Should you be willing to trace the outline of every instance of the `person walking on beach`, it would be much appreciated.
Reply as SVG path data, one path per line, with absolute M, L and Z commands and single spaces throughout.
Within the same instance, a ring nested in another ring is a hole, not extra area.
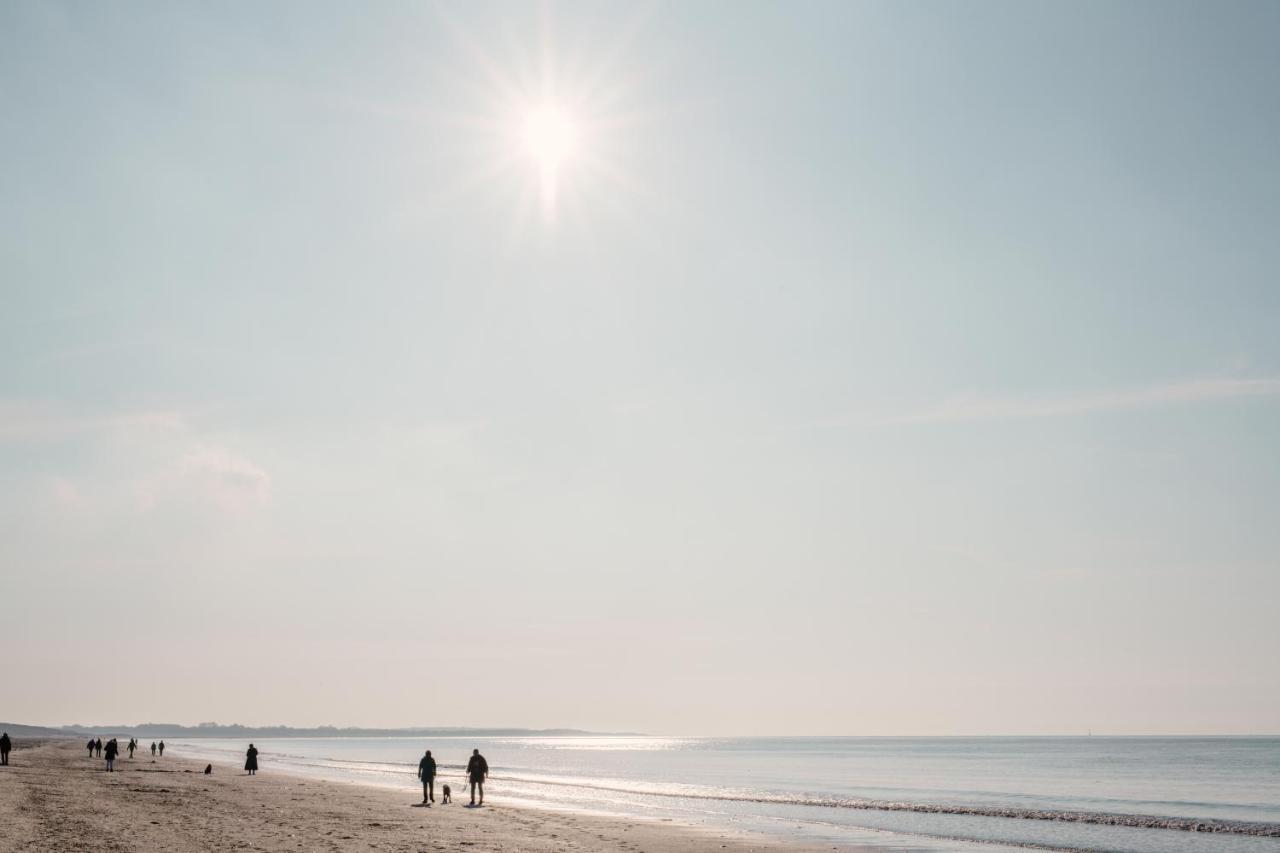
M 162 757 L 165 749 L 165 744 L 163 740 L 161 740 L 158 745 L 159 753 L 160 757 Z
M 114 737 L 107 742 L 105 749 L 105 759 L 107 772 L 114 772 L 114 761 L 118 753 L 118 743 Z
M 479 790 L 479 806 L 484 804 L 484 792 L 483 785 L 489 771 L 486 759 L 480 754 L 478 749 L 475 748 L 467 766 L 467 772 L 471 795 L 471 806 L 477 805 L 476 799 L 477 787 Z
M 88 755 L 92 759 L 94 756 L 94 740 L 90 739 L 87 744 Z
M 245 769 L 249 775 L 255 775 L 258 769 L 258 760 L 257 762 L 258 751 L 255 746 L 251 743 L 246 753 L 246 758 Z
M 153 758 L 156 756 L 157 748 L 157 744 L 153 741 L 150 748 Z
M 130 759 L 133 759 L 134 752 L 137 747 L 136 739 L 131 738 L 127 747 L 129 754 Z
M 2 733 L 4 734 L 0 734 L 0 766 L 7 766 L 9 763 L 9 756 L 12 746 L 11 740 L 7 732 Z
M 424 804 L 434 802 L 434 777 L 436 773 L 436 763 L 428 749 L 419 763 L 418 776 L 423 783 Z
M 97 757 L 102 757 L 103 753 L 103 744 L 100 738 L 96 738 L 94 742 L 94 749 Z

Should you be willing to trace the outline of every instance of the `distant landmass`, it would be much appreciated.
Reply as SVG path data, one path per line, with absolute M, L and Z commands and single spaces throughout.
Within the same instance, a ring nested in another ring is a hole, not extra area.
M 580 736 L 641 736 L 632 732 L 595 732 L 568 728 L 552 729 L 446 727 L 370 728 L 322 726 L 309 728 L 299 728 L 288 726 L 245 726 L 238 724 L 203 723 L 193 726 L 164 723 L 149 723 L 134 725 L 87 725 L 77 724 L 60 727 L 44 727 L 0 722 L 0 729 L 15 737 L 67 737 L 109 735 L 153 738 L 250 737 L 425 737 L 557 737 Z
M 61 728 L 44 727 L 9 723 L 0 723 L 0 732 L 7 732 L 11 737 L 20 738 L 35 738 L 68 737 L 73 734 Z

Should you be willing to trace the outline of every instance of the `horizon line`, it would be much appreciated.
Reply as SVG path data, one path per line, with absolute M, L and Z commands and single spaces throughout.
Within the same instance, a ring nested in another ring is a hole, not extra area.
M 396 732 L 430 732 L 451 731 L 480 733 L 498 731 L 527 732 L 533 735 L 551 732 L 574 732 L 586 737 L 632 737 L 686 739 L 853 739 L 935 738 L 940 739 L 1017 738 L 1280 738 L 1280 730 L 1236 732 L 1218 731 L 1190 732 L 1186 731 L 1106 732 L 1055 732 L 951 733 L 833 734 L 829 733 L 791 734 L 660 734 L 632 731 L 602 731 L 569 726 L 462 726 L 458 725 L 414 726 L 377 726 L 324 724 L 309 726 L 282 724 L 263 725 L 219 724 L 202 726 L 209 729 L 239 728 L 248 730 L 285 729 L 300 731 L 331 729 L 337 731 Z M 203 727 L 199 724 L 161 723 L 152 722 L 132 724 L 90 725 L 76 723 L 61 725 L 26 724 L 9 721 L 0 725 L 65 731 L 66 735 L 87 734 L 91 730 L 102 731 L 168 727 L 197 730 Z

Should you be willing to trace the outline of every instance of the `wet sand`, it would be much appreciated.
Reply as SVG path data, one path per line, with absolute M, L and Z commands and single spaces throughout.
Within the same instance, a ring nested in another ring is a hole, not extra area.
M 832 847 L 769 842 L 753 836 L 739 836 L 667 823 L 596 817 L 504 806 L 497 790 L 484 808 L 468 809 L 465 794 L 450 806 L 418 807 L 412 789 L 400 791 L 262 773 L 251 778 L 237 767 L 215 764 L 212 776 L 202 775 L 204 764 L 171 756 L 154 761 L 148 752 L 116 760 L 117 772 L 108 774 L 101 759 L 90 760 L 79 742 L 48 741 L 40 744 L 18 743 L 9 767 L 0 767 L 0 851 L 177 851 L 184 853 L 213 850 L 310 851 L 440 851 L 625 851 L 629 853 L 667 853 L 771 851 L 798 853 L 831 852 Z

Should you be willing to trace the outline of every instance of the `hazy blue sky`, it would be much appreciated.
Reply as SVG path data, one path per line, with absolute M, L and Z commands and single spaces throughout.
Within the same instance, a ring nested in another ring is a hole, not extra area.
M 0 719 L 37 723 L 112 721 L 573 726 L 672 733 L 1280 732 L 1280 14 L 1277 3 L 1021 3 L 338 4 L 4 2 L 0 12 Z M 558 166 L 554 204 L 521 138 L 525 110 L 551 102 L 576 128 L 577 147 Z

